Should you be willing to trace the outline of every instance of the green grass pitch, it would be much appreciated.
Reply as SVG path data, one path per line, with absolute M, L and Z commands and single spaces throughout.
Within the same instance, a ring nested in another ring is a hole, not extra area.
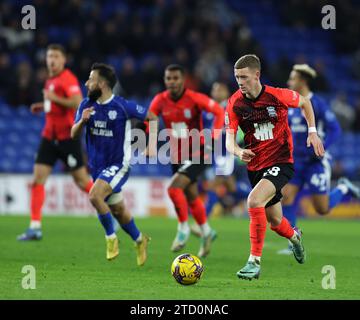
M 105 243 L 103 230 L 96 218 L 54 217 L 45 217 L 43 223 L 44 239 L 38 242 L 20 243 L 15 240 L 17 234 L 21 233 L 28 224 L 28 217 L 2 216 L 0 220 L 0 299 L 192 299 L 360 299 L 360 221 L 320 220 L 300 220 L 299 225 L 304 231 L 304 244 L 307 251 L 307 262 L 303 265 L 299 265 L 292 256 L 280 256 L 275 253 L 288 244 L 268 228 L 262 261 L 261 279 L 251 281 L 239 280 L 235 274 L 245 263 L 249 253 L 248 220 L 230 218 L 212 219 L 212 225 L 218 232 L 218 239 L 214 242 L 212 252 L 207 258 L 202 259 L 205 269 L 202 279 L 198 284 L 191 286 L 182 286 L 176 283 L 170 273 L 170 264 L 177 255 L 169 251 L 175 233 L 176 223 L 175 219 L 157 217 L 137 219 L 138 226 L 152 237 L 149 249 L 149 257 L 145 267 L 137 267 L 135 253 L 132 241 L 121 229 L 118 233 L 120 240 L 120 255 L 114 261 L 108 262 L 105 258 Z M 21 285 L 24 276 L 21 272 L 23 265 L 33 265 L 36 270 L 36 289 L 24 290 Z M 323 274 L 321 269 L 326 265 L 333 265 L 336 271 L 336 289 L 322 289 Z M 183 251 L 198 254 L 199 240 L 192 235 L 187 246 Z

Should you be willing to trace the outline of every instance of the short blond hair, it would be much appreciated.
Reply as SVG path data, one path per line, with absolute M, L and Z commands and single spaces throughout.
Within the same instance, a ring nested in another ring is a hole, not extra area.
M 302 75 L 306 75 L 311 78 L 314 79 L 317 77 L 317 72 L 307 64 L 296 64 L 293 66 L 293 70 L 298 72 Z

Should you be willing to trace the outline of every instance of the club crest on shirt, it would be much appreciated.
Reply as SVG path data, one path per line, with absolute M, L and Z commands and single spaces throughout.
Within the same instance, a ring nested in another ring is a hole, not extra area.
M 136 109 L 138 113 L 144 113 L 145 112 L 145 108 L 144 107 L 140 105 L 136 105 Z
M 115 120 L 117 116 L 117 112 L 115 110 L 111 110 L 108 112 L 108 116 L 110 120 Z
M 265 109 L 267 109 L 268 113 L 271 118 L 276 118 L 277 116 L 276 110 L 274 106 L 269 106 Z
M 184 114 L 185 118 L 190 119 L 191 117 L 191 110 L 189 109 L 184 109 Z

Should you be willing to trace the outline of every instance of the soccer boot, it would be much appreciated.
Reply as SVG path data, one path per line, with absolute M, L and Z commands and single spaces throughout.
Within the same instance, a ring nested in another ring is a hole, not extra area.
M 171 247 L 171 251 L 176 252 L 177 252 L 184 248 L 189 237 L 190 231 L 189 232 L 185 232 L 178 230 L 178 231 L 174 240 Z
M 137 265 L 139 266 L 143 266 L 145 263 L 147 259 L 147 246 L 151 239 L 150 237 L 146 235 L 142 235 L 142 239 L 139 243 L 135 243 L 135 247 L 137 254 Z
M 36 229 L 28 228 L 25 232 L 17 237 L 17 240 L 20 241 L 26 241 L 37 240 L 41 240 L 42 238 L 42 232 L 40 228 L 38 229 Z
M 302 241 L 303 236 L 302 235 L 302 231 L 300 230 L 296 227 L 293 228 L 297 235 L 296 236 L 298 241 L 296 243 L 292 243 L 292 250 L 295 258 L 297 262 L 301 264 L 305 263 L 306 257 L 305 249 L 303 245 L 303 239 Z
M 292 243 L 289 241 L 288 247 L 284 249 L 282 249 L 278 251 L 277 250 L 277 254 L 282 255 L 292 255 L 293 253 L 292 247 Z
M 254 279 L 258 279 L 260 275 L 260 263 L 259 263 L 256 261 L 248 261 L 244 267 L 240 270 L 237 273 L 238 278 L 243 279 L 250 280 Z
M 360 188 L 358 187 L 347 178 L 343 177 L 338 180 L 338 185 L 341 184 L 343 184 L 347 186 L 352 195 L 356 198 L 360 199 Z
M 106 238 L 106 248 L 107 246 L 106 253 L 106 257 L 109 261 L 114 259 L 118 256 L 119 252 L 118 239 L 116 236 L 112 238 Z
M 209 234 L 209 235 L 206 236 L 201 238 L 201 242 L 200 249 L 198 253 L 198 257 L 203 258 L 207 256 L 210 252 L 212 242 L 216 239 L 217 235 L 216 231 L 212 229 Z

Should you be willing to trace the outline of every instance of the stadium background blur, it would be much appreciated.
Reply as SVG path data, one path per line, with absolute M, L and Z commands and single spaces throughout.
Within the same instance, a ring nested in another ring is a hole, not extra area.
M 170 63 L 179 63 L 185 66 L 187 73 L 187 87 L 209 94 L 212 83 L 218 81 L 226 83 L 233 92 L 237 89 L 233 74 L 233 64 L 239 56 L 248 53 L 256 53 L 262 60 L 262 79 L 265 84 L 285 87 L 293 63 L 307 63 L 314 67 L 319 74 L 313 89 L 325 98 L 337 116 L 343 130 L 342 138 L 329 149 L 333 157 L 333 181 L 344 175 L 356 181 L 360 180 L 360 75 L 360 43 L 354 39 L 360 39 L 360 1 L 337 1 L 291 0 L 286 2 L 273 0 L 259 1 L 217 0 L 203 1 L 169 0 L 115 1 L 76 0 L 66 1 L 54 0 L 16 1 L 4 0 L 0 5 L 0 175 L 14 178 L 14 174 L 31 174 L 36 150 L 39 143 L 44 117 L 32 115 L 29 110 L 30 103 L 42 100 L 42 88 L 47 75 L 45 63 L 46 45 L 54 42 L 64 44 L 68 53 L 68 66 L 80 79 L 84 95 L 86 94 L 84 84 L 88 77 L 91 64 L 96 61 L 108 62 L 115 67 L 120 81 L 122 94 L 147 106 L 155 94 L 163 89 L 163 68 Z M 170 177 L 170 168 L 162 165 L 133 165 L 132 177 Z M 36 30 L 22 30 L 21 25 L 21 7 L 28 3 L 36 8 Z M 332 3 L 336 8 L 336 30 L 325 30 L 321 29 L 322 6 Z M 0 190 L 0 214 L 4 214 L 14 195 Z M 342 207 L 355 216 L 360 216 L 358 204 L 351 203 Z M 59 162 L 54 171 L 61 174 L 65 169 Z

